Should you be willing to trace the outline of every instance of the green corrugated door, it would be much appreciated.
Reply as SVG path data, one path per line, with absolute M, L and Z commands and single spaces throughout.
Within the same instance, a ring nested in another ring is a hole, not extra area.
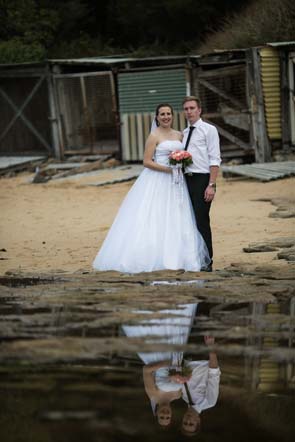
M 173 127 L 178 130 L 182 130 L 186 125 L 182 109 L 182 101 L 186 93 L 186 75 L 184 67 L 183 69 L 164 70 L 124 73 L 119 74 L 118 78 L 119 100 L 121 127 L 122 159 L 128 161 L 137 161 L 142 160 L 144 151 L 145 142 L 149 133 L 156 106 L 161 103 L 168 103 L 172 105 L 174 109 L 174 116 Z
M 172 70 L 163 70 L 139 72 L 125 73 L 119 74 L 118 80 L 119 92 L 119 104 L 121 113 L 127 113 L 150 112 L 154 111 L 156 107 L 159 103 L 166 102 L 170 103 L 176 110 L 181 110 L 182 106 L 182 100 L 186 94 L 186 80 L 185 69 L 174 69 Z

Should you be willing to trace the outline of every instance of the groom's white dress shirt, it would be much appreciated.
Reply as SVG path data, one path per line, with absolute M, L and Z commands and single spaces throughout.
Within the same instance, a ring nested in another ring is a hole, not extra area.
M 193 163 L 186 168 L 186 172 L 199 173 L 210 173 L 210 166 L 220 166 L 221 162 L 220 149 L 219 137 L 216 127 L 204 121 L 200 118 L 194 125 L 195 129 L 193 130 L 187 151 L 192 154 Z M 184 146 L 189 133 L 189 126 L 183 132 L 184 136 L 183 141 Z
M 192 369 L 192 373 L 191 377 L 187 382 L 188 389 L 193 403 L 192 407 L 199 413 L 206 409 L 214 407 L 218 399 L 220 378 L 221 372 L 219 368 L 209 368 L 209 361 L 203 360 L 205 361 L 186 361 L 184 364 Z M 185 402 L 189 403 L 189 401 L 184 384 L 180 384 L 171 379 L 169 375 L 169 367 L 162 367 L 155 372 L 155 385 L 161 390 L 167 392 L 176 391 L 180 389 L 182 390 L 182 397 Z
M 216 403 L 218 398 L 219 392 L 220 375 L 221 373 L 219 368 L 209 368 L 209 361 L 192 361 L 187 364 L 193 369 L 191 378 L 188 380 L 187 384 L 193 403 L 192 407 L 200 414 L 204 410 L 213 407 Z M 188 403 L 189 401 L 184 385 L 182 387 L 182 396 L 184 400 Z

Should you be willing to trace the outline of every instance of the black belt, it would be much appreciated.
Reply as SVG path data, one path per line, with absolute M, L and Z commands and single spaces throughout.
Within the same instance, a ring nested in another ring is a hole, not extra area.
M 210 173 L 209 172 L 205 173 L 197 172 L 185 172 L 185 175 L 189 176 L 198 175 L 208 175 L 209 177 Z

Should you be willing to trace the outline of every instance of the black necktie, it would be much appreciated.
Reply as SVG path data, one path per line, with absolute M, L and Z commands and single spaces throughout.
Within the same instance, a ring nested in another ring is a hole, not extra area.
M 195 126 L 190 126 L 189 128 L 189 132 L 188 137 L 186 141 L 186 143 L 184 149 L 185 150 L 187 150 L 189 143 L 192 133 L 195 128 Z
M 184 384 L 188 399 L 189 403 L 189 405 L 194 405 L 194 403 L 193 403 L 191 395 L 189 390 L 188 387 L 187 383 L 185 382 Z

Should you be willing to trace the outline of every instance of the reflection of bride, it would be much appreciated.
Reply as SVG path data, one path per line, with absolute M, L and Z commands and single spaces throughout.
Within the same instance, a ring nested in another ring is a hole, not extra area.
M 187 343 L 197 308 L 197 304 L 185 304 L 187 305 L 182 305 L 177 309 L 172 310 L 170 309 L 157 311 L 157 313 L 167 316 L 156 319 L 147 319 L 142 321 L 140 325 L 123 325 L 122 327 L 125 334 L 129 337 L 145 337 L 145 343 L 162 343 L 174 345 L 183 345 Z M 172 365 L 181 365 L 183 354 L 183 352 L 171 352 L 158 352 L 146 353 L 140 352 L 138 354 L 145 364 L 166 360 L 170 360 Z M 144 313 L 148 316 L 151 312 L 140 311 L 140 313 Z
M 196 432 L 200 427 L 200 415 L 202 411 L 212 407 L 216 404 L 219 392 L 220 372 L 216 352 L 209 351 L 209 360 L 191 361 L 184 360 L 183 352 L 171 352 L 155 352 L 147 353 L 143 352 L 137 353 L 145 364 L 143 371 L 145 390 L 150 400 L 153 411 L 156 416 L 160 425 L 166 426 L 170 424 L 172 416 L 171 402 L 182 397 L 189 406 L 183 417 L 182 426 L 183 433 L 190 434 Z M 185 345 L 188 341 L 198 304 L 187 304 L 181 306 L 176 310 L 164 310 L 157 312 L 168 316 L 157 319 L 149 319 L 142 321 L 140 325 L 124 325 L 123 330 L 128 337 L 145 337 L 145 343 L 164 343 L 178 345 Z M 205 345 L 214 345 L 214 338 L 210 336 L 204 336 Z M 176 369 L 176 374 L 172 374 L 173 369 Z M 142 313 L 150 314 L 150 311 Z
M 183 269 L 189 271 L 198 271 L 207 265 L 210 261 L 205 243 L 197 229 L 194 214 L 185 181 L 180 192 L 177 185 L 172 182 L 171 168 L 169 164 L 169 155 L 173 150 L 182 150 L 181 133 L 171 129 L 173 113 L 171 106 L 166 104 L 157 106 L 156 114 L 157 128 L 151 132 L 147 140 L 144 157 L 144 164 L 145 168 L 133 185 L 122 204 L 111 228 L 100 250 L 93 263 L 94 270 L 114 270 L 131 273 L 169 269 Z
M 153 412 L 157 417 L 159 424 L 165 426 L 171 423 L 172 412 L 170 404 L 173 400 L 178 399 L 182 396 L 182 385 L 174 383 L 168 372 L 169 367 L 180 366 L 183 358 L 183 352 L 170 352 L 143 352 L 137 353 L 145 365 L 143 369 L 143 374 L 145 390 L 150 400 Z M 187 343 L 197 308 L 197 304 L 185 304 L 174 310 L 163 310 L 156 312 L 165 316 L 158 319 L 147 319 L 143 321 L 138 325 L 123 325 L 122 327 L 125 334 L 129 337 L 140 337 L 145 338 L 145 343 L 158 343 L 170 345 L 183 345 Z M 152 312 L 142 312 L 149 316 Z

